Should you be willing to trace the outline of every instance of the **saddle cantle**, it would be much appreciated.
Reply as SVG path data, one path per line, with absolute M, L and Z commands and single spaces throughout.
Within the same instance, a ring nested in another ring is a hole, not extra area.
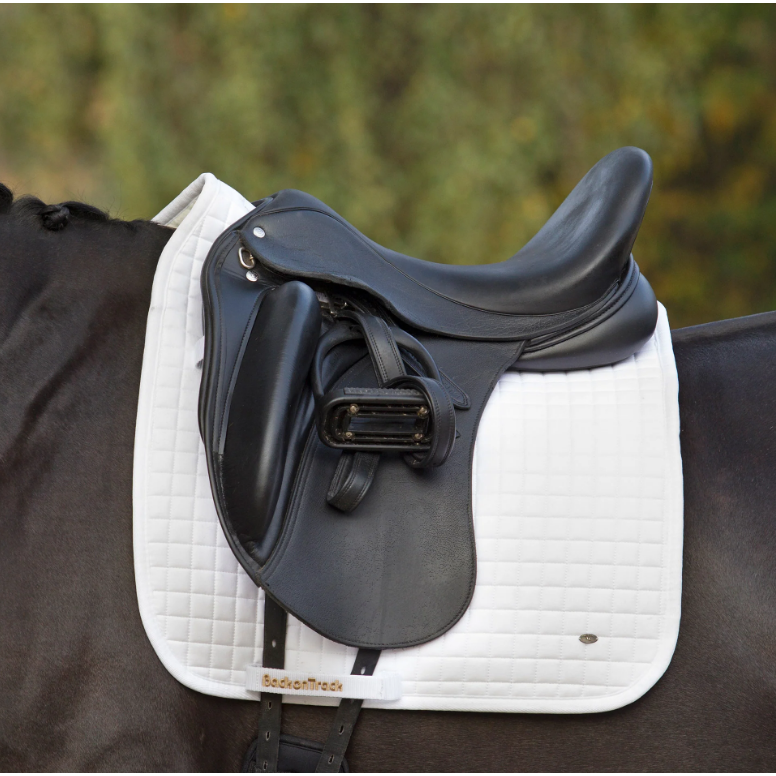
M 206 343 L 200 397 L 200 424 L 217 512 L 230 546 L 253 581 L 265 590 L 273 610 L 285 610 L 331 640 L 361 648 L 361 673 L 373 672 L 378 650 L 423 644 L 447 632 L 467 609 L 474 590 L 476 559 L 471 509 L 471 464 L 478 422 L 492 389 L 505 370 L 567 370 L 608 365 L 634 354 L 651 336 L 658 320 L 655 296 L 630 255 L 653 183 L 651 161 L 642 150 L 625 147 L 605 157 L 587 174 L 544 227 L 518 254 L 501 264 L 472 267 L 433 264 L 395 253 L 369 240 L 313 196 L 288 189 L 262 201 L 215 242 L 201 273 Z M 272 658 L 264 665 L 282 668 L 282 652 Z M 285 625 L 275 611 L 276 635 Z

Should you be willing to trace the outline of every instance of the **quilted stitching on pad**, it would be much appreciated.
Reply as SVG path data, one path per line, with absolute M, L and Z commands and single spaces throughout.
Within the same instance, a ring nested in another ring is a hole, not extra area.
M 474 464 L 474 508 L 479 575 L 472 605 L 459 623 L 443 637 L 420 647 L 384 652 L 378 668 L 402 673 L 405 693 L 399 702 L 366 705 L 399 708 L 573 713 L 610 710 L 639 698 L 662 675 L 672 655 L 678 631 L 681 586 L 682 490 L 676 374 L 667 319 L 661 306 L 657 333 L 637 355 L 616 366 L 578 372 L 549 374 L 509 373 L 500 380 L 487 406 L 479 429 Z M 154 284 L 141 384 L 135 454 L 135 562 L 140 610 L 150 640 L 167 669 L 188 687 L 214 695 L 256 699 L 258 694 L 244 691 L 245 665 L 261 660 L 262 596 L 236 562 L 218 525 L 197 425 L 197 407 L 200 373 L 192 353 L 202 335 L 199 273 L 212 241 L 252 205 L 211 175 L 203 175 L 158 216 L 159 221 L 183 218 L 160 260 Z M 328 641 L 290 617 L 286 665 L 289 670 L 349 673 L 356 650 Z M 582 644 L 579 635 L 596 633 L 597 643 Z M 326 702 L 290 696 L 289 702 Z

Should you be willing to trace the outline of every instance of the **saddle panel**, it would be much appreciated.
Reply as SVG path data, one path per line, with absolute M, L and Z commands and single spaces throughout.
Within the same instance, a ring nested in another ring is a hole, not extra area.
M 639 350 L 652 336 L 657 325 L 658 313 L 657 301 L 651 286 L 643 275 L 638 274 L 633 292 L 607 317 L 571 333 L 554 336 L 532 342 L 510 369 L 512 371 L 529 371 L 546 372 L 588 369 L 614 364 L 629 357 Z

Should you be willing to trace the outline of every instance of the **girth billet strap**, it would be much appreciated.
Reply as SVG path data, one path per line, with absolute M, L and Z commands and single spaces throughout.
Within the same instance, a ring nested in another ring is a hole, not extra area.
M 260 701 L 259 731 L 254 772 L 277 772 L 279 755 L 282 709 L 282 694 L 262 691 Z M 268 596 L 265 597 L 262 667 L 284 669 L 287 617 L 287 612 Z
M 275 773 L 278 769 L 281 739 L 282 703 L 282 694 L 261 691 L 259 730 L 256 742 L 255 758 L 247 764 L 246 772 L 263 773 Z M 330 733 L 321 753 L 316 772 L 340 773 L 347 749 L 363 703 L 362 699 L 343 698 L 340 702 Z M 287 612 L 268 596 L 265 599 L 264 622 L 264 641 L 262 667 L 284 669 L 287 617 Z M 370 649 L 359 649 L 350 675 L 372 676 L 379 660 L 380 650 Z
M 344 698 L 340 702 L 334 722 L 320 758 L 316 771 L 320 773 L 338 773 L 343 760 L 363 703 L 363 699 L 352 699 Z M 362 648 L 358 651 L 351 674 L 369 676 L 373 675 L 380 655 L 380 650 Z
M 280 756 L 283 697 L 282 693 L 262 692 L 259 709 L 259 734 L 256 740 L 254 756 L 247 761 L 242 770 L 249 773 L 277 773 Z M 339 773 L 363 703 L 362 699 L 342 698 L 328 738 L 322 749 L 316 772 L 321 773 Z M 287 612 L 283 608 L 266 595 L 264 603 L 264 644 L 261 663 L 264 668 L 285 668 Z M 373 676 L 380 655 L 380 649 L 359 649 L 351 672 L 352 676 Z

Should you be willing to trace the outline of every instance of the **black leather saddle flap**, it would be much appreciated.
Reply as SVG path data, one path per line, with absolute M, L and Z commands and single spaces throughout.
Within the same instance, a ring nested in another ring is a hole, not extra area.
M 458 437 L 449 458 L 440 468 L 413 470 L 396 454 L 382 453 L 372 485 L 356 510 L 346 514 L 326 504 L 326 492 L 338 463 L 341 451 L 325 446 L 312 428 L 297 473 L 297 486 L 286 513 L 284 526 L 276 548 L 260 573 L 263 587 L 301 620 L 333 640 L 359 647 L 394 648 L 422 643 L 442 635 L 464 614 L 474 590 L 476 563 L 472 513 L 471 474 L 473 447 L 480 413 L 497 379 L 516 358 L 519 346 L 512 343 L 457 343 L 448 339 L 427 337 L 422 343 L 471 397 L 473 410 L 456 413 Z M 343 386 L 370 387 L 376 385 L 370 360 L 362 357 L 337 383 Z M 488 373 L 490 380 L 471 379 Z M 456 362 L 467 365 L 456 370 Z

